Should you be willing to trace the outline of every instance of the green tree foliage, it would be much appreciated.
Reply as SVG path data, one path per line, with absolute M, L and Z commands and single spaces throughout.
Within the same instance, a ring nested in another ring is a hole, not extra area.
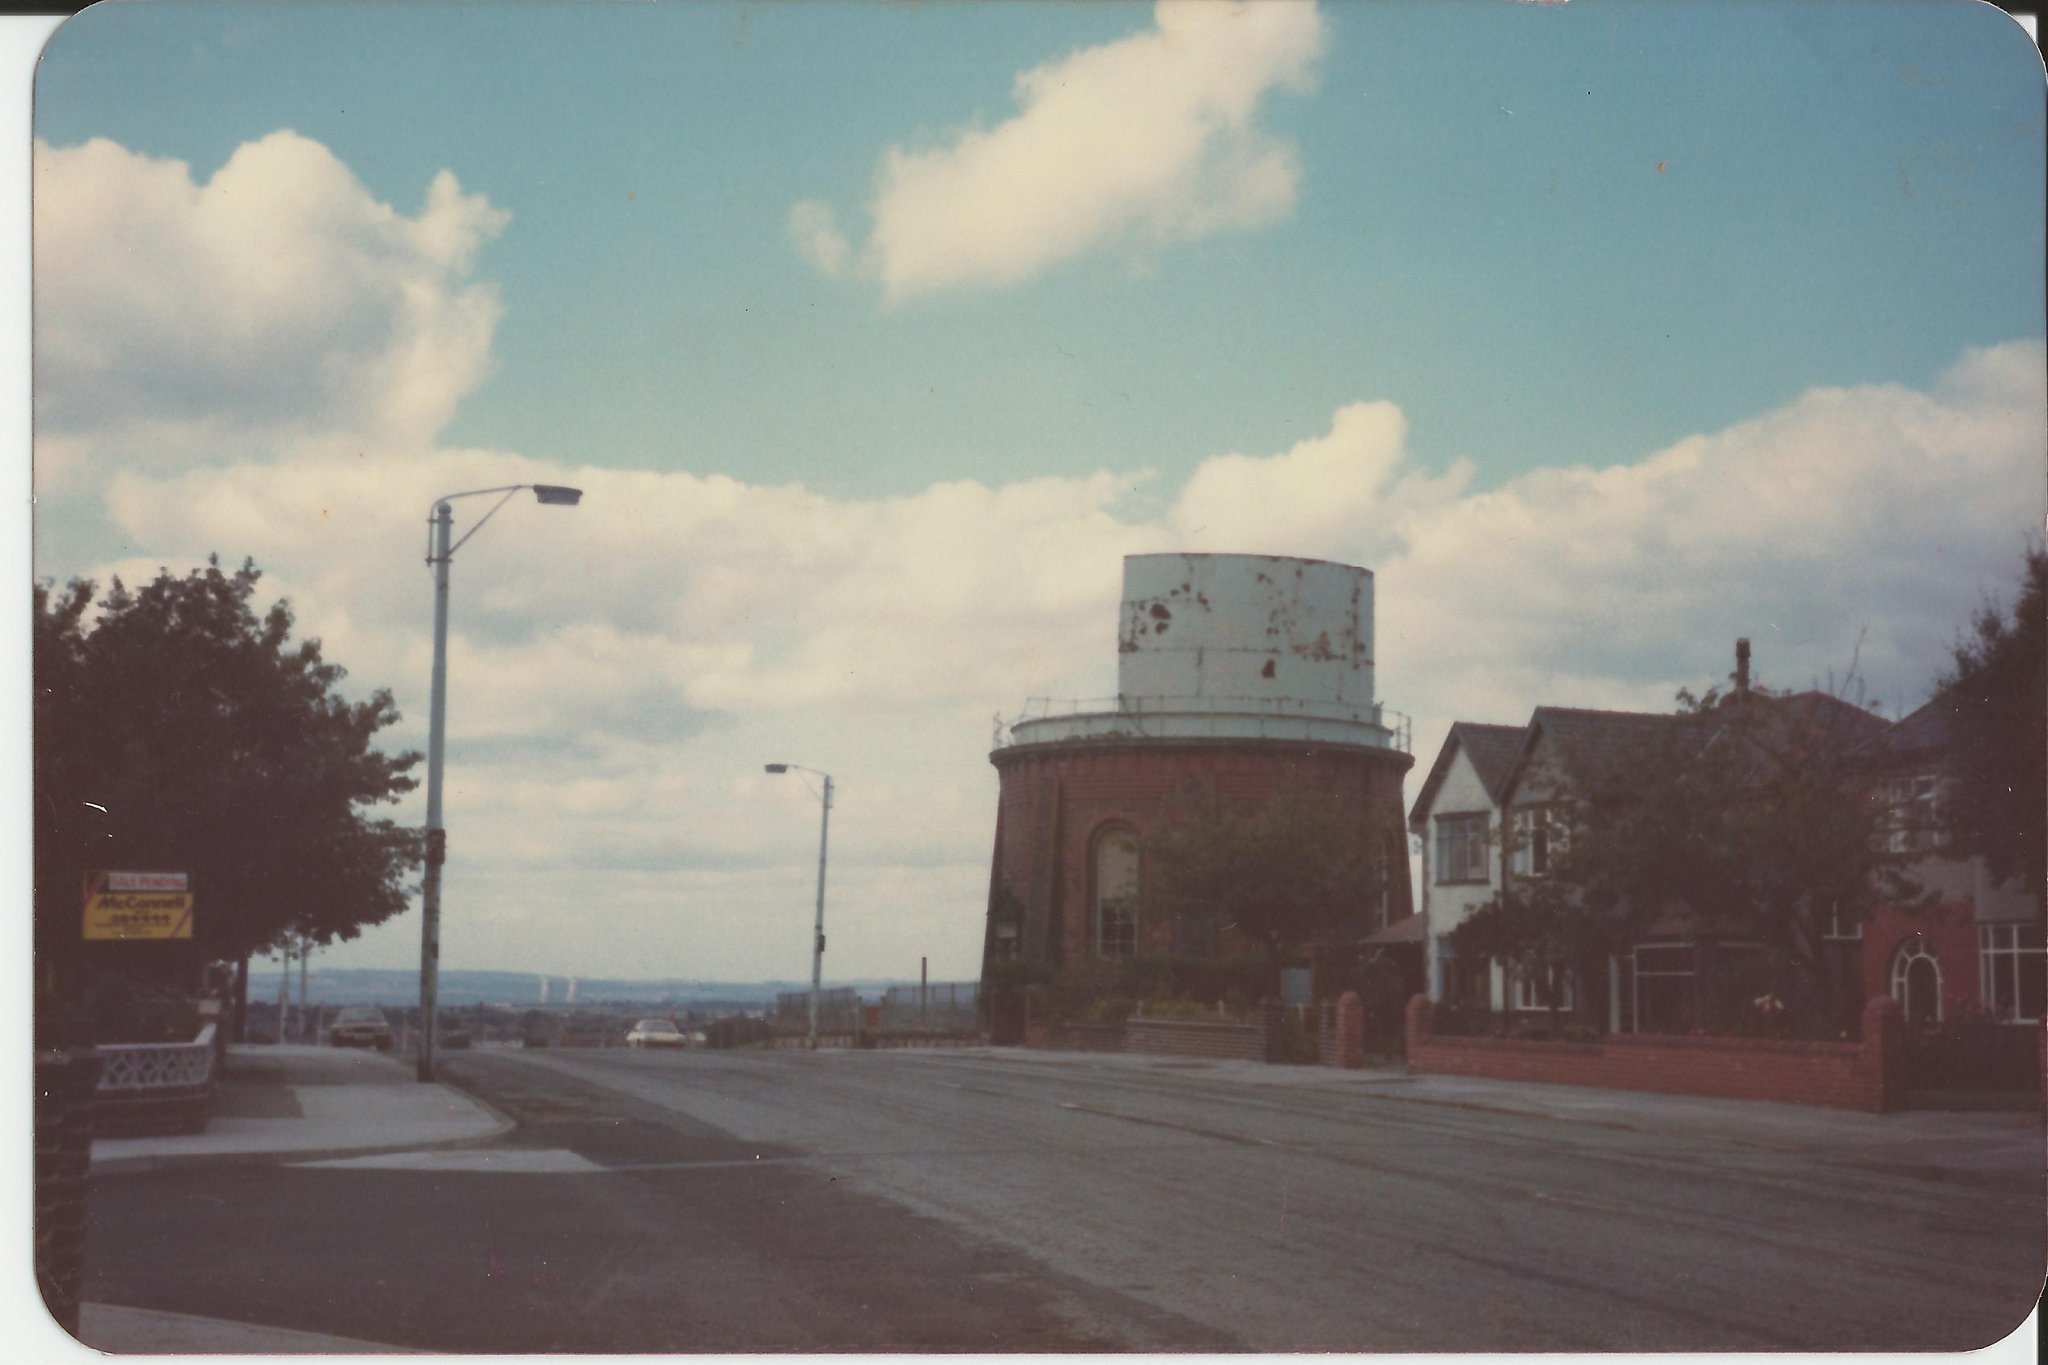
M 1952 670 L 1944 677 L 1936 699 L 1948 718 L 1952 751 L 1939 813 L 1949 849 L 1958 854 L 1982 856 L 1989 871 L 1999 879 L 2018 878 L 2039 897 L 2048 877 L 2048 681 L 2048 552 L 2036 547 L 2026 555 L 2019 595 L 2010 619 L 1989 605 L 1975 617 L 1972 631 L 1955 647 Z
M 1189 920 L 1232 930 L 1266 950 L 1276 992 L 1284 956 L 1290 949 L 1335 932 L 1376 898 L 1379 878 L 1389 875 L 1389 831 L 1379 830 L 1355 805 L 1313 792 L 1292 789 L 1265 803 L 1235 803 L 1213 796 L 1182 805 L 1142 840 L 1148 863 L 1137 905 L 1141 919 Z
M 324 944 L 349 937 L 404 910 L 421 850 L 418 832 L 365 813 L 411 789 L 417 753 L 383 754 L 374 737 L 399 717 L 388 691 L 353 704 L 335 694 L 345 670 L 324 660 L 317 640 L 290 641 L 293 617 L 283 601 L 257 616 L 252 600 L 261 574 L 249 562 L 230 574 L 214 561 L 180 578 L 166 572 L 134 592 L 117 580 L 100 602 L 93 582 L 35 586 L 34 630 L 35 923 L 38 958 L 57 966 L 79 959 L 82 879 L 90 869 L 180 870 L 188 873 L 195 900 L 194 937 L 206 960 L 236 960 L 298 933 Z
M 1881 835 L 1888 813 L 1873 798 L 1862 756 L 1881 723 L 1857 708 L 1823 693 L 1772 695 L 1759 690 L 1745 695 L 1680 693 L 1680 708 L 1664 725 L 1635 726 L 1598 756 L 1549 773 L 1554 817 L 1568 832 L 1561 848 L 1553 838 L 1546 876 L 1515 878 L 1451 934 L 1460 955 L 1488 955 L 1522 966 L 1562 962 L 1589 986 L 1604 980 L 1604 961 L 1656 922 L 1678 915 L 1698 931 L 1765 944 L 1798 969 L 1828 1019 L 1843 1012 L 1823 950 L 1830 919 L 1859 923 L 1880 906 L 1918 907 L 1926 897 L 1907 875 L 1908 855 L 1889 852 Z

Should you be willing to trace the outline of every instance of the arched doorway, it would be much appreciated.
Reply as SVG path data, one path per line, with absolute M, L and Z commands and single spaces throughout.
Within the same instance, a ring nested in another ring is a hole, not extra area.
M 1915 935 L 1902 943 L 1893 958 L 1889 991 L 1901 1007 L 1905 1021 L 1909 1024 L 1940 1023 L 1942 1016 L 1942 983 L 1939 963 L 1932 949 L 1921 935 Z

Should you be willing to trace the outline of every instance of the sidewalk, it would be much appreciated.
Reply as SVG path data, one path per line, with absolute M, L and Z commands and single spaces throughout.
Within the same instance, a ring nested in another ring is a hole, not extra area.
M 90 1167 L 94 1176 L 154 1169 L 198 1159 L 275 1155 L 305 1158 L 407 1149 L 484 1139 L 510 1129 L 510 1122 L 448 1086 L 418 1083 L 409 1061 L 368 1050 L 298 1045 L 242 1046 L 230 1050 L 210 1122 L 204 1133 L 95 1139 Z
M 314 1159 L 477 1142 L 510 1130 L 511 1122 L 446 1085 L 418 1083 L 409 1061 L 370 1051 L 301 1045 L 237 1046 L 229 1054 L 208 1128 L 200 1134 L 95 1139 L 90 1178 L 119 1177 L 199 1162 L 274 1157 Z M 79 1338 L 92 1349 L 125 1354 L 405 1354 L 402 1348 L 242 1323 L 88 1302 L 81 1306 Z

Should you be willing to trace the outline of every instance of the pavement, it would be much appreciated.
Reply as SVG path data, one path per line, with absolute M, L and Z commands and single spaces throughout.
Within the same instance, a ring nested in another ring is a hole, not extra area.
M 1123 1054 L 1064 1053 L 985 1047 L 949 1049 L 932 1056 L 985 1060 L 1032 1068 L 1083 1067 L 1160 1074 L 1191 1071 L 1257 1088 L 1332 1091 L 1394 1102 L 1439 1105 L 1571 1123 L 1595 1124 L 1688 1140 L 1829 1153 L 1840 1163 L 1937 1179 L 1990 1183 L 2037 1177 L 2044 1159 L 2043 1120 L 2039 1112 L 1869 1114 L 1763 1101 L 1730 1101 L 1444 1076 L 1411 1076 L 1392 1066 L 1352 1070 Z M 302 1161 L 484 1145 L 513 1126 L 510 1120 L 450 1086 L 418 1083 L 410 1060 L 373 1052 L 308 1046 L 238 1046 L 229 1056 L 211 1123 L 202 1134 L 96 1139 L 91 1163 L 94 1178 L 119 1177 L 201 1163 L 271 1159 Z M 89 1347 L 117 1353 L 406 1354 L 402 1347 L 89 1302 L 82 1307 L 79 1337 Z
M 460 1146 L 484 1142 L 512 1129 L 511 1121 L 449 1085 L 419 1083 L 411 1060 L 366 1050 L 273 1044 L 232 1048 L 216 1096 L 214 1116 L 201 1134 L 98 1138 L 92 1146 L 92 1177 L 119 1177 L 205 1163 L 273 1158 L 299 1161 Z M 91 1348 L 119 1354 L 410 1354 L 406 1347 L 87 1301 L 81 1306 L 78 1339 Z

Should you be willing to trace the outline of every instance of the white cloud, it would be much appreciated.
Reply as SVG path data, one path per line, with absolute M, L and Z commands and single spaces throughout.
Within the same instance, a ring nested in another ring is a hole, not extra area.
M 506 215 L 440 172 L 413 218 L 378 201 L 326 147 L 287 130 L 242 146 L 202 185 L 181 161 L 151 159 L 100 138 L 69 148 L 35 144 L 37 475 L 44 492 L 63 485 L 83 460 L 117 456 L 134 466 L 162 468 L 201 461 L 275 458 L 309 437 L 366 447 L 430 442 L 484 375 L 499 307 L 494 289 L 467 281 L 479 246 L 502 228 Z
M 1294 206 L 1301 171 L 1295 146 L 1257 127 L 1260 104 L 1274 90 L 1306 91 L 1324 42 L 1324 25 L 1313 4 L 1278 0 L 1159 0 L 1152 29 L 1028 70 L 1015 79 L 1016 115 L 992 127 L 963 129 L 945 145 L 913 150 L 892 146 L 882 157 L 871 205 L 872 230 L 859 263 L 894 301 L 945 288 L 1012 285 L 1090 251 L 1108 248 L 1148 252 L 1162 245 L 1264 226 L 1284 218 Z M 825 206 L 806 201 L 791 212 L 791 231 L 807 260 L 828 276 L 854 267 L 853 248 Z
M 522 482 L 570 483 L 588 491 L 573 512 L 517 500 L 454 563 L 449 720 L 449 964 L 597 974 L 803 976 L 807 964 L 816 796 L 762 763 L 801 762 L 834 772 L 832 972 L 907 975 L 924 955 L 939 978 L 975 971 L 994 808 L 991 712 L 1015 713 L 1028 696 L 1101 697 L 1113 690 L 1120 557 L 1189 548 L 1317 555 L 1376 570 L 1378 690 L 1414 717 L 1424 762 L 1452 718 L 1517 722 L 1538 702 L 1655 707 L 1726 672 L 1734 636 L 1751 636 L 1763 681 L 1796 686 L 1859 661 L 1877 694 L 1896 707 L 1919 702 L 1984 593 L 2007 591 L 2043 511 L 2044 346 L 2036 339 L 1970 352 L 1925 391 L 1893 385 L 1814 390 L 1774 411 L 1609 468 L 1545 469 L 1478 490 L 1469 467 L 1425 468 L 1409 453 L 1406 417 L 1386 400 L 1339 407 L 1325 433 L 1274 453 L 1219 453 L 1142 510 L 1145 471 L 932 486 L 907 497 L 853 500 L 711 475 L 564 466 L 503 451 L 432 448 L 439 421 L 487 359 L 489 328 L 451 320 L 490 310 L 466 274 L 499 215 L 443 178 L 413 220 L 375 203 L 323 149 L 286 134 L 247 148 L 202 189 L 178 163 L 153 162 L 104 143 L 42 155 L 59 212 L 37 224 L 112 254 L 99 281 L 75 241 L 37 258 L 44 317 L 38 405 L 90 464 L 107 516 L 137 555 L 94 576 L 252 555 L 359 690 L 389 685 L 406 715 L 396 743 L 424 743 L 431 582 L 422 562 L 428 505 L 449 490 Z M 182 423 L 240 435 L 208 463 L 192 448 L 144 462 L 130 441 Z M 251 195 L 318 241 L 316 252 L 201 201 Z M 407 963 L 414 926 L 374 934 L 355 960 Z M 259 374 L 286 361 L 318 377 L 286 402 L 265 392 Z M 415 361 L 428 377 L 415 390 L 397 372 Z M 465 527 L 487 504 L 461 503 Z
M 572 482 L 588 493 L 573 513 L 521 503 L 461 551 L 454 573 L 449 806 L 465 883 L 486 917 L 587 888 L 568 946 L 627 941 L 654 915 L 685 973 L 749 920 L 803 915 L 816 796 L 759 768 L 783 759 L 833 770 L 842 787 L 834 822 L 835 912 L 866 928 L 839 938 L 838 973 L 901 973 L 927 953 L 941 975 L 973 972 L 994 795 L 990 718 L 1035 696 L 1103 697 L 1113 690 L 1120 556 L 1174 548 L 1311 554 L 1376 570 L 1378 688 L 1389 705 L 1413 713 L 1424 763 L 1452 718 L 1519 722 L 1536 703 L 1665 708 L 1678 685 L 1703 686 L 1728 671 L 1734 637 L 1752 636 L 1763 681 L 1798 687 L 1859 662 L 1877 694 L 1896 707 L 1920 702 L 1981 594 L 2005 590 L 2042 509 L 2043 346 L 2027 341 L 1968 354 L 1926 392 L 1891 385 L 1812 391 L 1776 411 L 1607 469 L 1546 469 L 1476 492 L 1464 467 L 1434 475 L 1408 455 L 1406 419 L 1386 401 L 1342 407 L 1326 433 L 1271 455 L 1224 454 L 1206 461 L 1150 516 L 1129 510 L 1142 475 L 940 484 L 901 499 L 847 500 L 716 476 L 562 467 L 490 450 L 121 475 L 107 502 L 124 531 L 185 563 L 214 548 L 253 555 L 357 679 L 392 684 L 407 714 L 405 743 L 422 742 L 430 581 L 420 563 L 427 503 L 446 489 L 515 481 Z M 801 924 L 775 961 L 754 973 L 802 974 Z M 547 941 L 546 915 L 493 945 Z M 578 970 L 622 974 L 633 964 L 590 960 Z

